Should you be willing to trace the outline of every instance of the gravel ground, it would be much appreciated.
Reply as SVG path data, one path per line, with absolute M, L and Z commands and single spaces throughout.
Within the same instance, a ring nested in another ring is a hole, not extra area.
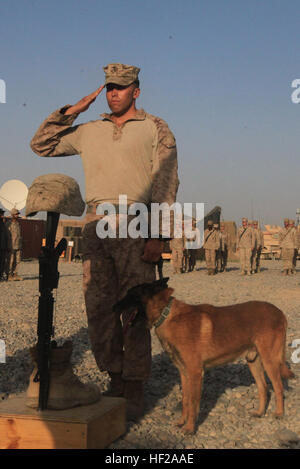
M 196 434 L 186 437 L 173 425 L 181 410 L 181 394 L 179 373 L 163 350 L 153 331 L 153 358 L 152 375 L 146 386 L 146 413 L 139 423 L 128 423 L 126 435 L 109 445 L 111 449 L 148 449 L 257 448 L 300 448 L 300 363 L 292 363 L 291 357 L 295 349 L 290 348 L 293 340 L 300 339 L 300 273 L 286 277 L 282 277 L 280 261 L 262 261 L 262 272 L 251 277 L 240 277 L 237 263 L 228 263 L 229 271 L 215 276 L 207 276 L 204 264 L 198 262 L 195 272 L 173 275 L 170 263 L 165 263 L 164 275 L 170 277 L 169 285 L 175 289 L 174 295 L 190 304 L 211 303 L 217 305 L 226 305 L 251 300 L 263 300 L 271 302 L 283 310 L 288 320 L 287 349 L 287 359 L 296 376 L 285 388 L 285 415 L 281 420 L 271 417 L 274 410 L 274 394 L 270 384 L 270 399 L 265 418 L 258 419 L 249 417 L 249 413 L 258 403 L 256 386 L 247 366 L 242 360 L 206 371 L 204 380 L 200 412 Z M 6 363 L 0 363 L 0 399 L 6 399 L 26 390 L 32 366 L 28 350 L 36 341 L 36 333 L 38 302 L 38 261 L 22 262 L 19 272 L 24 282 L 1 282 L 0 287 L 0 338 L 6 342 Z M 74 347 L 72 359 L 75 373 L 85 382 L 92 381 L 98 383 L 104 391 L 108 382 L 108 374 L 99 372 L 90 350 L 82 289 L 82 267 L 80 263 L 60 262 L 59 266 L 60 280 L 56 301 L 55 325 L 56 339 L 60 345 L 67 338 L 73 339 Z

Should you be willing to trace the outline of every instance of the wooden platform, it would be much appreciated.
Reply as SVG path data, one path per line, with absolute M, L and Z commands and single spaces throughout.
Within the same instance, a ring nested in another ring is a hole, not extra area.
M 38 411 L 25 406 L 25 393 L 14 398 L 8 399 L 0 403 L 0 449 L 96 449 L 105 448 L 123 434 L 126 430 L 126 400 L 121 398 L 102 397 L 98 403 L 87 406 L 78 407 L 71 409 L 57 411 L 53 410 Z

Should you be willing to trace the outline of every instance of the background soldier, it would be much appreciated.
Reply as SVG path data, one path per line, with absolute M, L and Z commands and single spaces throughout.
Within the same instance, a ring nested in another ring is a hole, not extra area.
M 219 231 L 214 230 L 213 225 L 213 221 L 209 220 L 207 224 L 207 228 L 204 233 L 204 242 L 203 246 L 205 251 L 205 257 L 208 275 L 215 275 L 216 257 L 216 251 L 219 249 L 220 243 Z
M 256 220 L 254 221 L 253 222 L 253 229 L 257 240 L 255 258 L 253 264 L 254 269 L 255 267 L 255 272 L 257 273 L 261 271 L 260 268 L 261 253 L 264 247 L 264 238 L 262 230 L 259 227 L 258 221 Z
M 31 141 L 31 149 L 40 156 L 49 157 L 75 155 L 81 155 L 85 172 L 87 212 L 83 229 L 83 287 L 85 299 L 89 334 L 93 354 L 100 371 L 107 371 L 111 379 L 108 394 L 112 396 L 123 396 L 127 401 L 127 419 L 137 420 L 144 413 L 144 382 L 149 378 L 151 367 L 151 334 L 143 317 L 133 323 L 124 333 L 120 316 L 113 311 L 113 306 L 124 297 L 129 289 L 137 285 L 155 280 L 155 264 L 161 257 L 163 243 L 162 239 L 128 238 L 99 238 L 96 231 L 101 215 L 97 215 L 97 206 L 105 202 L 114 204 L 117 211 L 116 222 L 118 228 L 120 220 L 119 209 L 119 196 L 126 193 L 129 206 L 135 202 L 147 205 L 153 203 L 166 203 L 170 206 L 175 202 L 178 186 L 176 141 L 166 122 L 158 117 L 136 108 L 136 100 L 140 94 L 138 75 L 140 68 L 123 64 L 110 64 L 105 67 L 105 84 L 73 105 L 67 105 L 55 111 L 44 121 Z M 107 103 L 112 113 L 102 114 L 102 119 L 72 126 L 78 115 L 88 109 L 106 86 Z M 128 314 L 122 314 L 123 323 L 128 324 Z M 128 215 L 128 223 L 133 218 Z
M 7 228 L 4 219 L 4 215 L 5 211 L 2 209 L 0 209 L 0 281 L 4 280 L 4 273 L 6 274 L 7 249 L 8 237 Z
M 174 238 L 170 241 L 170 245 L 172 252 L 172 258 L 173 270 L 174 274 L 181 273 L 182 273 L 183 264 L 183 260 L 185 245 L 185 239 L 183 235 L 182 237 L 178 238 Z
M 295 273 L 296 272 L 296 268 L 298 252 L 298 235 L 297 230 L 295 226 L 295 220 L 289 220 L 289 226 L 292 230 L 293 231 L 294 243 L 294 250 L 293 259 L 292 264 L 293 262 L 293 267 L 291 271 L 291 273 Z
M 220 224 L 220 271 L 222 272 L 226 271 L 227 261 L 228 257 L 229 241 L 229 235 L 227 231 L 225 229 L 225 225 L 222 221 Z
M 7 223 L 8 237 L 8 257 L 7 261 L 8 271 L 8 280 L 21 280 L 23 279 L 17 275 L 18 267 L 21 261 L 21 257 L 22 241 L 20 224 L 18 219 L 20 212 L 15 208 L 11 210 L 11 220 Z
M 284 221 L 284 226 L 279 232 L 279 246 L 281 249 L 281 256 L 283 263 L 283 274 L 288 275 L 293 269 L 293 260 L 295 245 L 295 234 L 293 230 L 289 225 L 289 219 L 285 218 Z
M 240 260 L 241 275 L 246 275 L 246 273 L 251 276 L 251 260 L 252 252 L 255 247 L 255 239 L 252 227 L 248 227 L 248 219 L 243 217 L 242 221 L 242 225 L 239 229 L 237 235 L 236 245 Z

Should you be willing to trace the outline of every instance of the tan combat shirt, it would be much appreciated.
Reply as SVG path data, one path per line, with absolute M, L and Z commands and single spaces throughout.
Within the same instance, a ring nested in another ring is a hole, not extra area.
M 220 247 L 220 232 L 216 230 L 212 229 L 213 230 L 206 229 L 204 233 L 204 243 L 203 245 L 204 249 L 211 249 L 218 250 Z
M 31 142 L 31 148 L 37 155 L 46 157 L 65 156 L 78 154 L 81 156 L 85 175 L 86 199 L 86 204 L 107 202 L 114 203 L 119 203 L 119 195 L 127 195 L 128 204 L 136 202 L 147 204 L 152 202 L 173 204 L 176 199 L 176 195 L 179 183 L 177 173 L 177 153 L 175 139 L 166 122 L 159 118 L 149 114 L 142 110 L 137 111 L 135 117 L 118 126 L 112 121 L 110 114 L 102 114 L 103 119 L 71 127 L 78 114 L 64 115 L 62 111 L 68 109 L 69 105 L 64 108 L 55 111 L 42 123 Z
M 237 234 L 237 238 L 236 247 L 239 248 L 247 248 L 254 249 L 255 245 L 256 238 L 254 232 L 254 230 L 250 227 L 240 227 Z
M 279 232 L 279 244 L 280 248 L 293 249 L 295 249 L 296 245 L 295 229 L 291 228 L 287 228 L 283 227 Z

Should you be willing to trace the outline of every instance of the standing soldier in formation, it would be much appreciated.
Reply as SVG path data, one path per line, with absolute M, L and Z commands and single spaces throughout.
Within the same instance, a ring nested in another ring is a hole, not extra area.
M 294 247 L 293 262 L 292 260 L 293 267 L 291 271 L 291 273 L 295 273 L 296 271 L 296 267 L 298 251 L 298 242 L 297 229 L 295 226 L 295 220 L 290 219 L 289 222 L 289 226 L 292 230 L 293 231 L 294 243 Z
M 225 225 L 222 221 L 220 224 L 220 250 L 219 248 L 220 256 L 220 269 L 219 267 L 220 272 L 222 272 L 226 271 L 227 262 L 229 245 L 229 235 L 227 231 L 225 229 Z
M 284 226 L 279 232 L 279 246 L 281 249 L 281 257 L 283 261 L 283 275 L 287 275 L 293 271 L 293 261 L 295 246 L 295 233 L 292 226 L 290 226 L 289 218 L 284 219 Z
M 260 272 L 260 262 L 262 249 L 264 248 L 264 239 L 262 230 L 259 227 L 258 221 L 256 220 L 254 221 L 253 222 L 253 228 L 256 239 L 256 245 L 255 254 L 252 267 L 256 273 Z
M 0 209 L 0 281 L 4 280 L 4 273 L 6 273 L 7 250 L 8 236 L 7 229 L 6 225 L 4 221 L 4 215 L 5 211 L 2 209 Z
M 213 221 L 209 220 L 207 224 L 207 228 L 204 233 L 204 242 L 203 246 L 205 251 L 205 258 L 207 267 L 207 271 L 208 275 L 214 275 L 216 266 L 216 252 L 220 246 L 220 241 L 219 232 L 214 229 L 213 225 Z
M 239 229 L 237 234 L 236 247 L 239 254 L 240 261 L 241 275 L 246 275 L 246 273 L 251 276 L 251 260 L 252 252 L 255 247 L 255 238 L 252 227 L 248 226 L 248 219 L 243 217 L 242 221 L 242 225 Z
M 172 258 L 173 270 L 174 274 L 181 273 L 182 273 L 183 261 L 184 252 L 185 246 L 185 239 L 183 234 L 182 237 L 178 238 L 174 238 L 170 241 L 170 245 L 172 252 Z
M 20 224 L 18 219 L 20 212 L 15 208 L 11 210 L 11 219 L 8 223 L 7 227 L 8 233 L 8 257 L 7 261 L 8 275 L 8 280 L 23 280 L 17 275 L 18 267 L 21 261 L 21 257 L 22 241 Z

